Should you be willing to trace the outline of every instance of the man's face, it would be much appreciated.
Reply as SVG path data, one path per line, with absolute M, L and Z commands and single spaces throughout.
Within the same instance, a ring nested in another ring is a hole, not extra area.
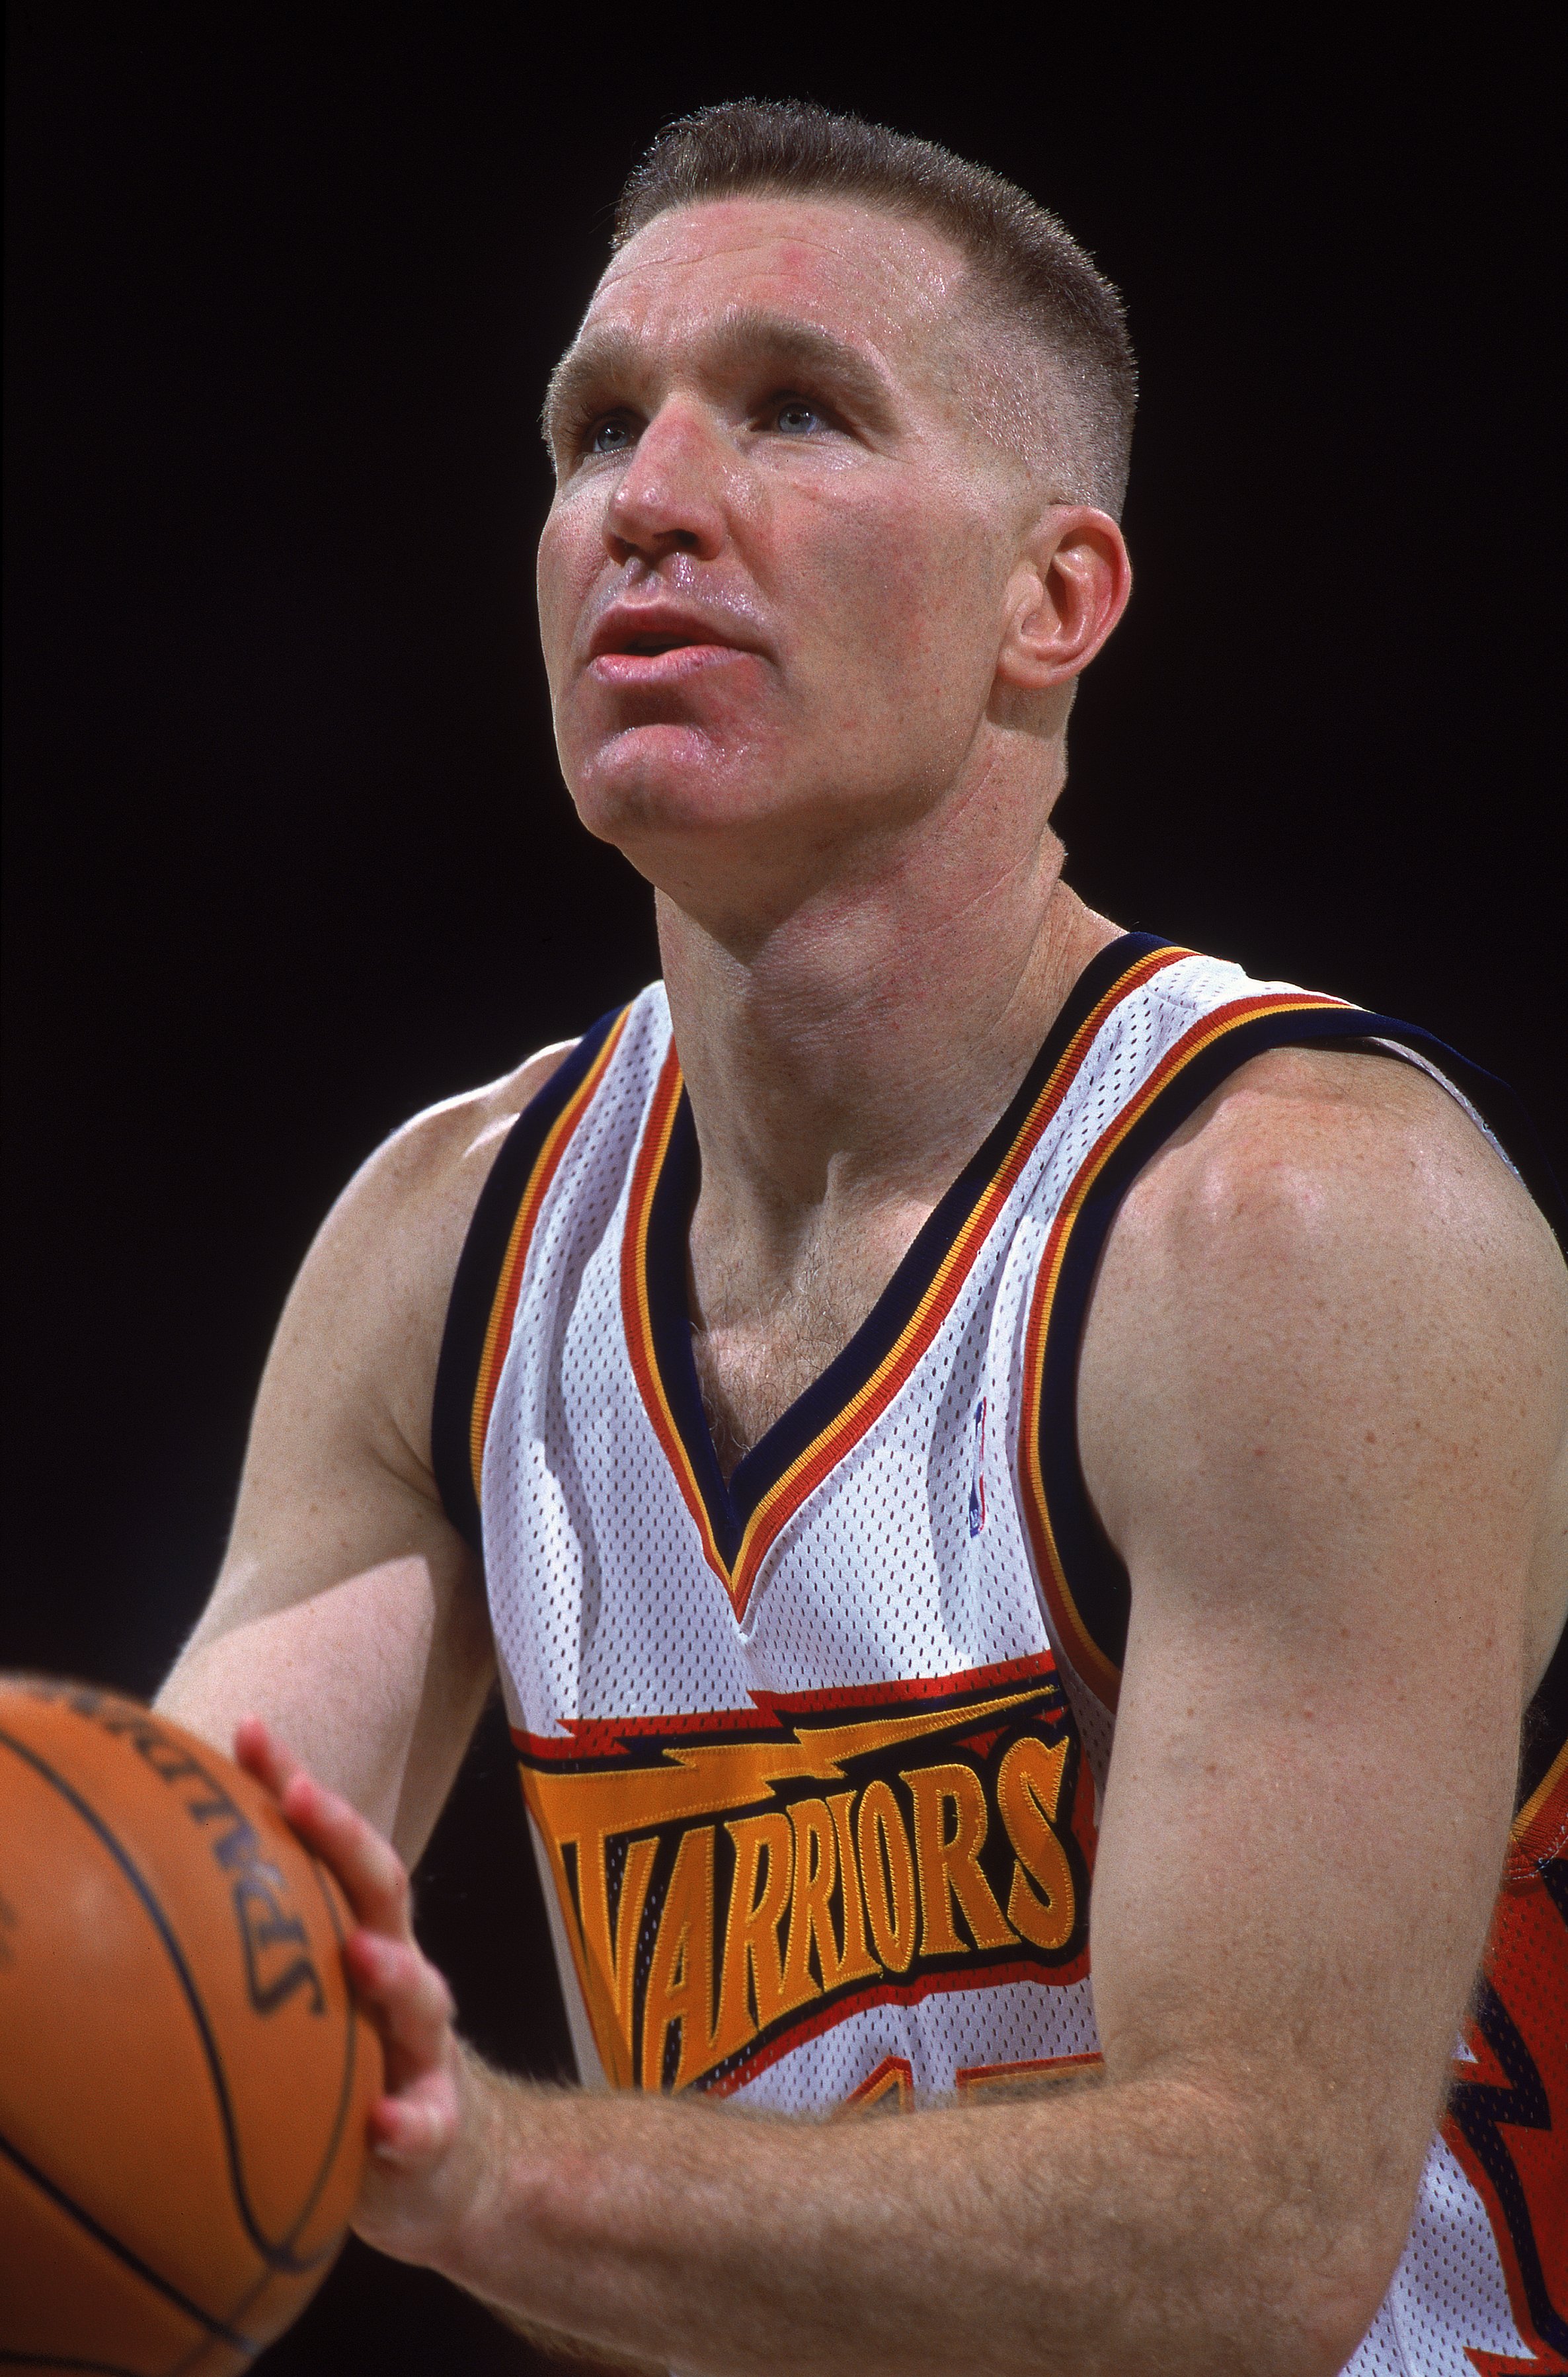
M 954 305 L 963 261 L 938 233 L 865 208 L 778 197 L 708 202 L 658 218 L 621 252 L 602 280 L 554 385 L 549 424 L 560 482 L 540 549 L 540 608 L 563 768 L 585 823 L 667 886 L 710 845 L 729 862 L 776 846 L 822 854 L 930 809 L 961 776 L 981 730 L 1028 506 L 1026 481 L 975 427 L 976 392 L 965 384 L 965 319 Z

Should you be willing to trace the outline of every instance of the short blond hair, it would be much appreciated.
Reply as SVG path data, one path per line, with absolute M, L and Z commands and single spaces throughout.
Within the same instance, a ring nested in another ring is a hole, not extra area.
M 872 205 L 905 219 L 923 220 L 950 239 L 970 266 L 981 317 L 1044 362 L 1029 400 L 1049 416 L 1043 424 L 1063 499 L 1091 503 L 1119 517 L 1126 484 L 1136 395 L 1136 371 L 1121 295 L 1056 216 L 1001 175 L 927 141 L 808 102 L 742 100 L 706 107 L 663 128 L 628 177 L 617 205 L 612 247 L 617 251 L 658 215 L 725 196 L 783 194 Z

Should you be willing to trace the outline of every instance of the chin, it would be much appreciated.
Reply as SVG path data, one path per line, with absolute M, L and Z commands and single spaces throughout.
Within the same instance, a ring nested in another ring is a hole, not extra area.
M 636 845 L 647 841 L 728 831 L 776 819 L 792 805 L 780 792 L 778 771 L 764 765 L 755 746 L 740 752 L 723 749 L 712 737 L 689 724 L 639 727 L 609 739 L 579 768 L 567 768 L 567 781 L 582 823 L 590 833 L 619 846 L 636 863 Z

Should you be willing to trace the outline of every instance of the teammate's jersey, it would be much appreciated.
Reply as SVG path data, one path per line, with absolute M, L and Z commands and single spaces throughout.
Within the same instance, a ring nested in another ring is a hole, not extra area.
M 1156 1149 L 1240 1063 L 1275 1045 L 1384 1045 L 1431 1069 L 1526 1171 L 1501 1087 L 1412 1028 L 1134 934 L 1092 961 L 1006 1113 L 925 1224 L 862 1327 L 724 1483 L 706 1423 L 689 1338 L 685 1239 L 697 1186 L 697 1145 L 660 985 L 591 1030 L 517 1123 L 479 1204 L 456 1283 L 436 1396 L 436 1461 L 449 1513 L 482 1548 L 498 1656 L 583 2079 L 706 2093 L 800 2113 L 973 2089 L 1098 2060 L 1087 1938 L 1098 1808 L 1111 1748 L 1130 1585 L 1086 1497 L 1074 1410 L 1079 1340 L 1097 1261 L 1122 1195 Z M 1394 2286 L 1349 2368 L 1360 2377 L 1568 2368 L 1568 1656 L 1561 1645 L 1528 1727 L 1524 1786 L 1485 1978 Z

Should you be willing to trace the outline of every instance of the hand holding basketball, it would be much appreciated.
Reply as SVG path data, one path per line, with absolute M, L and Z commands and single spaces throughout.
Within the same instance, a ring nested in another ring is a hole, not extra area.
M 352 1919 L 329 1873 L 306 1852 L 268 1792 L 186 1730 L 137 1704 L 88 1687 L 23 1677 L 0 1679 L 0 1833 L 6 1845 L 0 1937 L 0 2359 L 33 2365 L 112 2368 L 130 2377 L 228 2377 L 295 2317 L 330 2266 L 362 2192 L 368 2108 L 382 2095 L 381 2051 L 346 1977 L 340 1945 Z
M 483 2074 L 460 2048 L 452 2026 L 453 2000 L 444 1977 L 424 1955 L 412 1932 L 409 1874 L 392 1845 L 347 1801 L 320 1784 L 289 1754 L 261 1720 L 248 1716 L 235 1731 L 236 1762 L 276 1796 L 282 1812 L 304 1845 L 334 1874 L 359 1922 L 344 1944 L 344 1960 L 362 2007 L 381 2035 L 386 2090 L 370 2106 L 367 2127 L 371 2150 L 352 2225 L 366 2240 L 398 2258 L 428 2261 L 465 2214 L 481 2170 L 476 2138 Z

